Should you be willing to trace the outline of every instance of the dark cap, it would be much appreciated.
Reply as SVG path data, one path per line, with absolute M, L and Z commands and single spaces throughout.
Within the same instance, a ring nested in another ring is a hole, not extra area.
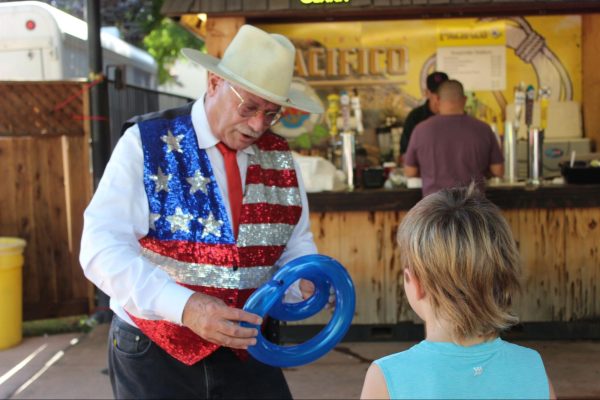
M 448 80 L 449 78 L 447 74 L 443 72 L 433 72 L 427 76 L 426 83 L 427 89 L 431 92 L 435 93 L 439 87 L 440 84 Z

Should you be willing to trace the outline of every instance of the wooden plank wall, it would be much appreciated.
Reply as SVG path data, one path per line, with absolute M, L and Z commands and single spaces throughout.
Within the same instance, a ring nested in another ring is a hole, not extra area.
M 55 84 L 39 83 L 18 84 L 0 83 L 0 98 L 8 96 L 18 103 L 13 105 L 18 114 L 0 116 L 0 235 L 21 237 L 27 241 L 23 271 L 24 319 L 28 320 L 89 313 L 93 304 L 93 292 L 90 285 L 83 275 L 78 259 L 83 220 L 83 211 L 91 197 L 92 185 L 89 160 L 89 130 L 79 118 L 67 118 L 61 111 L 52 112 L 54 105 L 80 91 L 82 83 Z M 86 95 L 72 100 L 69 108 L 76 107 L 80 113 L 88 109 Z M 42 124 L 31 123 L 36 114 L 46 120 L 51 120 L 53 116 L 63 119 L 62 123 L 54 123 L 54 129 L 50 132 L 46 128 L 53 125 L 52 121 L 46 121 Z M 18 121 L 9 125 L 16 129 L 7 129 L 7 121 Z M 45 106 L 35 99 L 41 96 Z M 38 107 L 38 113 L 32 112 L 33 107 Z
M 595 145 L 595 150 L 600 152 L 600 119 L 597 112 L 600 108 L 600 74 L 598 74 L 598 66 L 600 63 L 600 13 L 594 14 L 584 14 L 582 17 L 582 62 L 583 100 L 582 104 L 584 128 L 584 136 L 590 138 Z
M 573 321 L 600 317 L 600 296 L 598 289 L 600 278 L 600 210 L 596 208 L 583 209 L 525 209 L 504 211 L 504 215 L 511 226 L 519 247 L 523 263 L 523 292 L 515 305 L 515 310 L 523 322 L 546 321 Z M 397 226 L 407 212 L 391 212 L 359 212 L 311 213 L 312 230 L 320 253 L 333 257 L 341 262 L 350 272 L 357 290 L 357 303 L 354 324 L 393 324 L 403 321 L 419 321 L 411 309 L 404 295 L 399 253 L 395 241 Z M 330 314 L 325 311 L 313 317 L 296 324 L 323 324 L 329 320 Z

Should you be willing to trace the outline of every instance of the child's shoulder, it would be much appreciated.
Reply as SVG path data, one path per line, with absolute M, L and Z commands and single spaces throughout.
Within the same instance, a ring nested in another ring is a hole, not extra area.
M 387 355 L 373 362 L 381 367 L 394 364 L 403 363 L 414 366 L 422 363 L 429 365 L 440 358 L 460 356 L 475 356 L 480 355 L 479 352 L 490 354 L 502 355 L 516 361 L 531 363 L 537 363 L 541 361 L 541 355 L 534 349 L 509 342 L 498 338 L 481 348 L 474 347 L 470 348 L 450 344 L 430 343 L 423 341 L 403 351 Z
M 421 356 L 421 343 L 418 343 L 407 349 L 403 351 L 395 353 L 390 354 L 382 357 L 374 361 L 374 363 L 380 366 L 392 363 L 404 362 L 409 363 L 413 363 L 417 361 Z
M 534 349 L 513 343 L 506 341 L 502 340 L 502 344 L 505 352 L 509 352 L 511 356 L 515 357 L 519 357 L 527 359 L 541 359 L 539 352 Z

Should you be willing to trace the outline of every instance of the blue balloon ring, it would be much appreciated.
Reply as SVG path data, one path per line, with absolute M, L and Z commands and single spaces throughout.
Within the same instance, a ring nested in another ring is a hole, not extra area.
M 259 326 L 242 322 L 242 326 L 255 327 L 259 330 L 256 345 L 248 348 L 249 353 L 258 360 L 266 364 L 279 367 L 289 367 L 307 364 L 319 358 L 328 352 L 343 338 L 350 326 L 355 311 L 355 292 L 353 283 L 346 269 L 334 259 L 323 255 L 306 255 L 298 258 L 286 264 L 267 282 L 255 291 L 248 299 L 243 308 L 244 310 L 264 317 L 267 315 L 283 321 L 295 321 L 305 319 L 317 313 L 327 304 L 330 293 L 330 287 L 334 288 L 336 299 L 334 312 L 330 321 L 318 334 L 306 342 L 292 346 L 280 346 L 266 340 L 260 331 Z M 288 287 L 297 280 L 302 278 L 312 281 L 315 285 L 315 294 L 308 299 L 297 303 L 283 303 L 284 294 Z

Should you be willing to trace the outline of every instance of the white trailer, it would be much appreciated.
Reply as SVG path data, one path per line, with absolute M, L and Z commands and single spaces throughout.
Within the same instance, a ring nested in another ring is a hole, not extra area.
M 87 33 L 87 23 L 45 3 L 37 1 L 0 2 L 0 80 L 62 80 L 89 77 Z M 145 51 L 129 44 L 104 29 L 100 32 L 103 51 L 104 74 L 113 80 L 116 67 L 124 67 L 123 76 L 125 83 L 152 89 L 157 88 L 157 65 L 154 59 Z

